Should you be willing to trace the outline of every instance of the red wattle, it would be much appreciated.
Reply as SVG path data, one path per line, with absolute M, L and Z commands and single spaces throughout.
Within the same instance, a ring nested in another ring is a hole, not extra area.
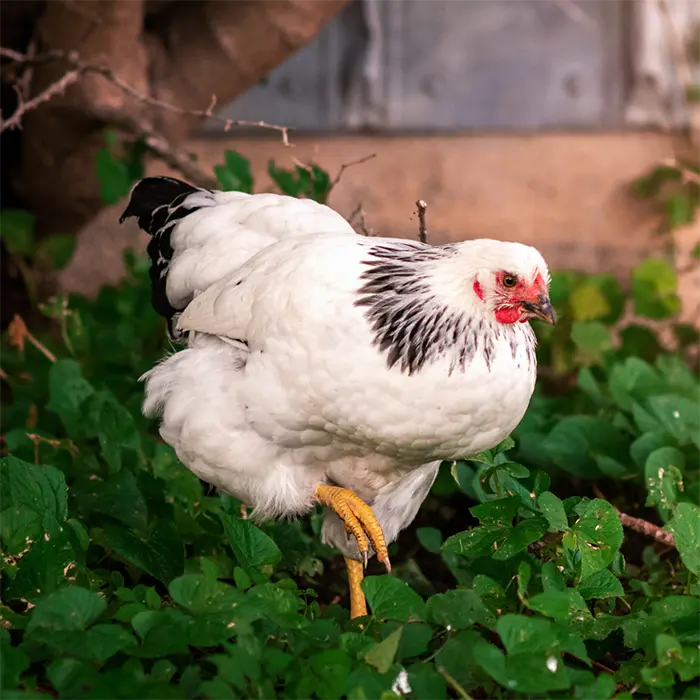
M 514 306 L 512 307 L 500 307 L 495 310 L 495 316 L 497 321 L 504 324 L 512 324 L 517 322 L 521 319 L 522 311 L 518 306 Z

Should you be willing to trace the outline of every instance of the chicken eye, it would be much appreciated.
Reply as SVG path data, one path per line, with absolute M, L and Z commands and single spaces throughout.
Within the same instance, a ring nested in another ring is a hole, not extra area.
M 517 281 L 516 277 L 512 275 L 505 275 L 503 279 L 503 285 L 508 288 L 512 288 L 516 285 Z

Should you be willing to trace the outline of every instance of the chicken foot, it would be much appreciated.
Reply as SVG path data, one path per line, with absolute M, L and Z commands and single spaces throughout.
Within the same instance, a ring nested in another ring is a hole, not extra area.
M 351 618 L 361 617 L 367 614 L 366 602 L 361 586 L 364 575 L 363 569 L 367 565 L 370 543 L 375 551 L 379 560 L 385 565 L 387 572 L 391 571 L 387 547 L 382 529 L 370 507 L 350 490 L 321 483 L 316 490 L 316 496 L 319 502 L 333 509 L 345 524 L 346 530 L 356 538 L 362 562 L 345 557 L 348 573 L 351 607 Z

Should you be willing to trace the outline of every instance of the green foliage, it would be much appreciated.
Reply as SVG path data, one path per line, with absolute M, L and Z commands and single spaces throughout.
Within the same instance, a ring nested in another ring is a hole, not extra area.
M 148 264 L 130 255 L 128 278 L 117 288 L 104 288 L 95 300 L 59 299 L 43 307 L 51 327 L 36 336 L 58 359 L 53 363 L 34 346 L 3 345 L 3 455 L 0 465 L 1 686 L 6 697 L 116 698 L 397 698 L 497 697 L 502 698 L 691 698 L 697 685 L 700 601 L 700 456 L 699 381 L 683 359 L 691 341 L 672 355 L 643 335 L 618 332 L 624 308 L 633 305 L 670 316 L 675 308 L 675 278 L 661 261 L 647 261 L 634 272 L 631 296 L 610 276 L 556 275 L 552 293 L 562 324 L 543 333 L 539 358 L 560 384 L 542 382 L 514 438 L 470 460 L 444 464 L 417 522 L 392 549 L 393 575 L 379 575 L 374 561 L 363 584 L 371 615 L 350 621 L 342 558 L 321 543 L 319 513 L 301 521 L 252 524 L 232 497 L 214 493 L 181 465 L 140 411 L 142 389 L 137 380 L 166 350 L 162 325 L 148 304 Z M 282 192 L 324 199 L 329 178 L 273 169 Z M 675 549 L 622 528 L 616 508 L 659 524 L 675 537 Z M 217 176 L 233 189 L 254 190 L 246 159 L 229 152 Z

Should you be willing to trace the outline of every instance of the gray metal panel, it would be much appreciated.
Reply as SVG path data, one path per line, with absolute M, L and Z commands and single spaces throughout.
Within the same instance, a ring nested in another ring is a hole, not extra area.
M 347 65 L 354 53 L 363 47 L 361 8 L 359 3 L 353 3 L 325 27 L 313 41 L 293 55 L 269 74 L 266 79 L 220 110 L 220 116 L 237 120 L 253 121 L 262 120 L 270 123 L 281 124 L 304 130 L 323 130 L 343 127 L 344 106 L 341 94 L 348 85 Z M 205 122 L 202 128 L 205 133 L 216 134 L 221 132 L 221 125 L 217 122 Z
M 560 3 L 540 0 L 426 1 L 390 0 L 388 67 L 391 77 L 400 74 L 400 81 L 389 83 L 390 126 L 395 128 L 472 129 L 520 129 L 551 127 L 594 127 L 610 121 L 607 87 L 610 71 L 619 73 L 619 63 L 608 51 L 610 44 L 610 29 L 617 26 L 618 3 L 602 0 Z
M 344 130 L 368 127 L 380 130 L 499 130 L 608 127 L 621 124 L 624 81 L 623 60 L 624 45 L 621 16 L 624 3 L 602 0 L 358 0 L 343 11 L 311 43 L 271 73 L 267 80 L 224 108 L 221 114 L 233 119 L 262 120 L 289 125 L 301 130 Z M 205 127 L 211 134 L 221 130 L 216 124 Z

